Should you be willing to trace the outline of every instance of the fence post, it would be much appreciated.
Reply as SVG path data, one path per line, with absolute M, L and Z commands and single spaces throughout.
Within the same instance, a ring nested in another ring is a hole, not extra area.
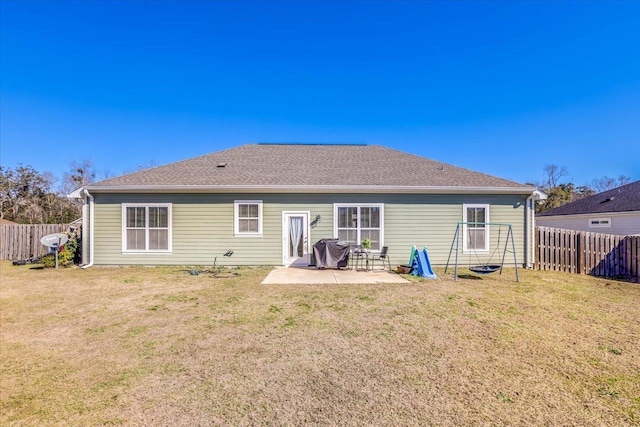
M 583 268 L 584 258 L 583 254 L 584 248 L 583 233 L 579 232 L 576 235 L 576 274 L 583 274 Z
M 631 276 L 636 278 L 640 277 L 640 271 L 638 271 L 640 266 L 640 236 L 635 236 L 630 238 L 631 254 L 631 258 L 629 263 L 631 268 L 630 269 Z

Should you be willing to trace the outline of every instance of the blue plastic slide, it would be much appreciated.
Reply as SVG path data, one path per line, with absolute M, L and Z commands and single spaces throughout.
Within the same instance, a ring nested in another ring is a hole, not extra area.
M 426 245 L 423 250 L 417 250 L 415 246 L 412 249 L 411 266 L 413 270 L 412 274 L 418 276 L 433 279 L 437 279 L 437 275 L 434 273 L 428 254 Z
M 410 256 L 408 263 L 409 266 L 412 266 L 415 256 L 416 256 L 417 248 L 414 244 L 412 247 L 412 248 Z

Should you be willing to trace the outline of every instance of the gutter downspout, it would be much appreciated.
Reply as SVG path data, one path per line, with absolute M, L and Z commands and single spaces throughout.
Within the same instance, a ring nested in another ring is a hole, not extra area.
M 526 262 L 527 268 L 533 268 L 535 260 L 534 238 L 535 228 L 535 202 L 538 201 L 547 199 L 547 195 L 539 190 L 535 190 L 526 200 L 526 210 L 527 218 L 526 231 L 528 243 L 526 253 Z
M 526 200 L 526 231 L 527 239 L 526 258 L 525 262 L 528 269 L 533 267 L 532 257 L 533 251 L 533 244 L 532 239 L 533 235 L 532 230 L 532 220 L 534 216 L 532 211 L 533 205 L 533 200 L 534 194 L 532 193 Z
M 94 262 L 94 197 L 90 194 L 88 190 L 84 189 L 84 193 L 89 199 L 89 239 L 89 263 L 83 266 L 82 268 L 85 269 L 92 267 Z M 83 227 L 85 226 L 86 220 L 83 214 Z

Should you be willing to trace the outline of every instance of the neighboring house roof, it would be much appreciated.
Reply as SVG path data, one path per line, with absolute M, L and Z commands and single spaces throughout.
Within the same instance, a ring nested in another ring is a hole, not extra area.
M 538 217 L 563 215 L 594 214 L 618 212 L 640 211 L 640 180 L 572 202 L 536 215 Z
M 322 189 L 355 188 L 372 191 L 415 188 L 448 189 L 491 189 L 504 192 L 530 193 L 536 188 L 380 146 L 372 145 L 274 144 L 249 144 L 238 147 L 106 180 L 88 185 L 86 189 L 97 191 L 173 190 L 242 189 L 297 189 L 301 190 Z
M 7 225 L 17 225 L 18 223 L 2 218 L 1 220 L 0 218 L 0 224 Z

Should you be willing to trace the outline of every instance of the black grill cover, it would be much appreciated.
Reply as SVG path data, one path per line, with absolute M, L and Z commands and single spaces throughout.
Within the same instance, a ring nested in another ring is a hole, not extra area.
M 338 239 L 322 239 L 313 245 L 313 255 L 312 266 L 314 260 L 316 268 L 339 268 L 347 266 L 349 257 L 349 245 L 345 242 Z

